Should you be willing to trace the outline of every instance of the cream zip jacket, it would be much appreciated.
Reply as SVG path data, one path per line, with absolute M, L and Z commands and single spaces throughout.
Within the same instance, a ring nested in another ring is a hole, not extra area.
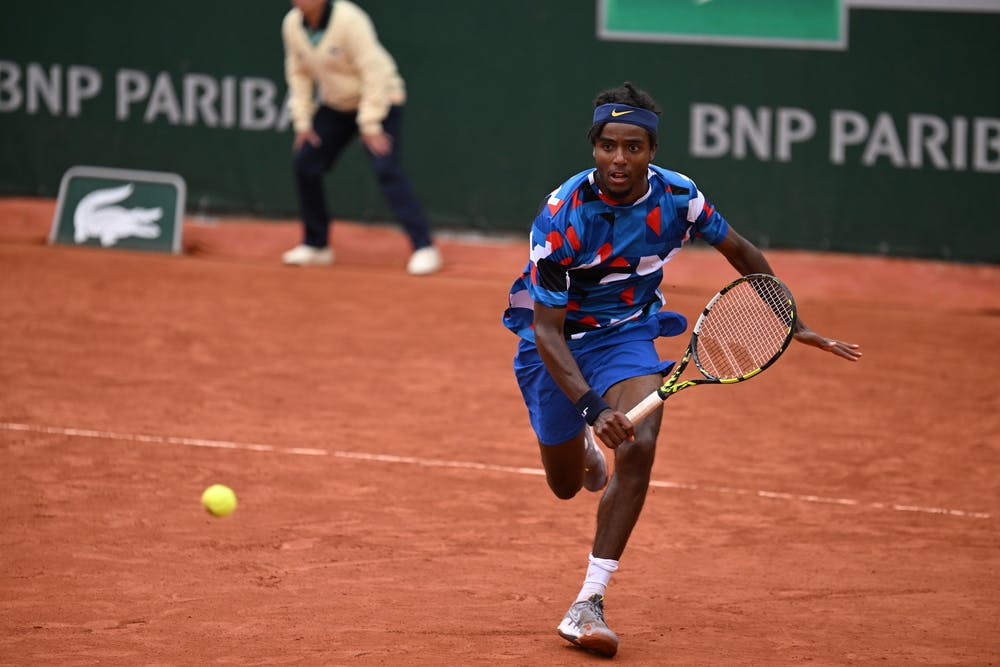
M 357 111 L 357 121 L 361 134 L 378 134 L 382 132 L 382 123 L 392 105 L 405 103 L 405 84 L 398 72 L 395 61 L 378 40 L 375 29 L 368 15 L 358 6 L 347 0 L 335 0 L 327 29 L 314 47 L 303 25 L 303 14 L 295 7 L 283 18 L 282 33 L 285 51 L 285 73 L 289 89 L 290 109 L 295 132 L 311 130 L 312 117 L 316 110 L 315 84 L 319 84 L 319 100 L 325 105 L 342 112 Z

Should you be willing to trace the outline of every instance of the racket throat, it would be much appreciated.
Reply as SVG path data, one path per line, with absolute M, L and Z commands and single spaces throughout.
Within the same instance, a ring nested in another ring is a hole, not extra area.
M 661 387 L 656 391 L 661 400 L 665 400 L 674 394 L 681 390 L 694 385 L 698 383 L 693 380 L 688 380 L 686 381 Z

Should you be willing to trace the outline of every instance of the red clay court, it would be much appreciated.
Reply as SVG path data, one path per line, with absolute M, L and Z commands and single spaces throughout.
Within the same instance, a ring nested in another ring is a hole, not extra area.
M 604 662 L 560 640 L 554 629 L 581 582 L 594 526 L 595 494 L 559 502 L 549 493 L 510 366 L 516 339 L 499 325 L 510 281 L 526 261 L 527 242 L 442 237 L 445 271 L 422 279 L 405 275 L 406 242 L 396 229 L 338 223 L 334 230 L 337 265 L 299 270 L 280 266 L 280 253 L 298 241 L 298 225 L 274 222 L 186 220 L 183 256 L 46 245 L 54 201 L 0 200 L 0 466 L 3 572 L 0 587 L 0 665 L 342 665 L 574 665 Z M 1000 659 L 1000 267 L 773 250 L 768 258 L 795 292 L 803 319 L 822 333 L 862 344 L 866 356 L 857 365 L 797 344 L 770 370 L 747 384 L 694 389 L 668 401 L 651 494 L 607 597 L 607 619 L 622 639 L 616 662 L 633 665 L 990 665 Z M 680 254 L 665 270 L 669 307 L 692 317 L 734 273 L 716 252 L 695 247 Z M 213 483 L 229 484 L 239 496 L 239 509 L 224 520 L 211 517 L 199 505 L 201 490 Z M 687 341 L 685 336 L 661 341 L 662 356 L 677 358 Z

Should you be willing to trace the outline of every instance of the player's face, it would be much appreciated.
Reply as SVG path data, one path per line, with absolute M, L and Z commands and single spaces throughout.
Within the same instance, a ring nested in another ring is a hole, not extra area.
M 655 148 L 651 145 L 648 133 L 642 128 L 633 125 L 618 123 L 607 123 L 594 144 L 593 152 L 597 171 L 597 181 L 602 193 L 623 204 L 632 203 L 645 194 L 648 189 L 647 169 L 655 154 Z

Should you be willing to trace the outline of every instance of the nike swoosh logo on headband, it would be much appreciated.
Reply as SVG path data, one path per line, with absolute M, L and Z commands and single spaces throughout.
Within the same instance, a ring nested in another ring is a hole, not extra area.
M 617 117 L 628 114 L 633 113 L 634 110 L 630 110 L 622 111 L 612 110 L 611 112 L 611 116 L 613 117 Z

